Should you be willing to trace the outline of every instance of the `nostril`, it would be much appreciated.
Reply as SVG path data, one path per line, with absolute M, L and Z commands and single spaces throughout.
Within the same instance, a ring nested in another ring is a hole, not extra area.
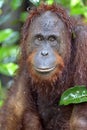
M 46 50 L 42 50 L 41 53 L 41 55 L 46 56 L 48 55 L 48 51 Z

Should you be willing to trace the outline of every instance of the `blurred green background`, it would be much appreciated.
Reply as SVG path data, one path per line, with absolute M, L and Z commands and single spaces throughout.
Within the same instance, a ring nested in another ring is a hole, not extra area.
M 27 9 L 28 8 L 35 6 L 38 6 L 41 1 L 39 0 L 0 0 L 0 107 L 3 103 L 3 99 L 5 98 L 5 93 L 7 88 L 8 90 L 13 81 L 13 77 L 14 77 L 18 68 L 18 64 L 17 63 L 19 55 L 19 46 L 21 33 L 21 28 L 23 24 L 26 19 L 28 14 Z M 70 15 L 74 15 L 76 18 L 81 19 L 85 22 L 87 22 L 87 0 L 55 0 L 56 3 L 59 3 L 68 9 L 70 13 Z M 55 1 L 53 0 L 42 0 L 45 2 L 49 4 L 53 3 Z

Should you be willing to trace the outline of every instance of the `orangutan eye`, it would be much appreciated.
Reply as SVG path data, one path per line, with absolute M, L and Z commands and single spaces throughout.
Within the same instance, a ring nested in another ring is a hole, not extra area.
M 57 45 L 57 40 L 56 36 L 52 35 L 53 36 L 49 36 L 48 40 L 52 47 L 53 46 Z
M 45 38 L 41 35 L 36 35 L 35 38 L 35 44 L 37 45 L 41 45 L 44 39 Z
M 51 42 L 52 42 L 56 41 L 56 37 L 54 36 L 49 36 L 48 40 Z
M 42 35 L 37 35 L 36 37 L 38 41 L 43 41 L 43 39 L 44 39 Z

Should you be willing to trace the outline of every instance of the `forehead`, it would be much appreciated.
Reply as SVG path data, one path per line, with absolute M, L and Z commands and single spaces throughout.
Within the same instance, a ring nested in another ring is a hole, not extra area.
M 42 33 L 40 34 L 45 33 L 45 34 L 48 33 L 58 33 L 59 31 L 59 33 L 63 30 L 64 30 L 65 25 L 64 24 L 60 18 L 54 13 L 50 11 L 46 11 L 46 12 L 34 19 L 30 26 L 29 31 L 32 35 L 33 34 Z

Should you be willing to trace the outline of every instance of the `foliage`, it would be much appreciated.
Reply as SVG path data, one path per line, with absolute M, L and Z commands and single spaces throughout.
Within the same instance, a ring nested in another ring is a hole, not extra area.
M 10 3 L 10 5 L 12 9 L 12 10 L 16 10 L 17 9 L 22 5 L 23 0 L 12 0 Z
M 87 19 L 87 5 L 85 5 L 86 1 L 87 0 L 65 0 L 67 1 L 63 0 L 29 0 L 36 6 L 38 6 L 41 2 L 45 2 L 47 4 L 59 3 L 63 5 L 64 7 L 68 7 L 70 9 L 71 15 L 82 15 L 86 17 Z
M 60 100 L 60 105 L 66 105 L 74 103 L 75 104 L 85 102 L 87 102 L 87 90 L 85 86 L 75 86 L 71 88 L 70 88 L 63 93 Z
M 0 30 L 0 74 L 2 74 L 8 76 L 14 76 L 17 69 L 18 69 L 17 61 L 18 57 L 17 59 L 19 52 L 19 48 L 18 44 L 20 37 L 20 32 L 17 30 L 16 32 L 14 29 L 10 28 L 6 27 L 8 28 L 2 28 Z M 23 22 L 25 21 L 27 16 L 27 12 L 23 11 L 21 13 L 19 19 L 15 19 L 13 20 L 11 19 L 12 15 L 12 13 L 16 11 L 22 6 L 23 2 L 23 0 L 11 0 L 13 1 L 5 0 L 0 0 L 0 26 L 2 27 L 4 23 L 6 25 L 10 18 L 12 21 L 12 25 L 15 25 L 19 23 L 19 22 Z M 0 107 L 3 103 L 3 99 L 5 98 L 5 92 L 0 82 Z M 7 11 L 7 13 L 4 13 L 4 8 L 6 8 L 6 5 L 10 7 L 9 8 Z M 9 2 L 9 5 L 8 4 Z
M 3 87 L 2 89 L 1 83 L 0 81 L 0 107 L 3 105 L 5 97 L 6 97 L 6 93 L 5 95 L 6 91 Z
M 0 49 L 0 73 L 10 76 L 11 74 L 11 76 L 15 74 L 14 73 L 18 67 L 16 63 L 14 62 L 16 62 L 19 50 L 18 46 L 16 45 L 20 37 L 20 32 L 18 31 L 14 31 L 13 29 L 9 28 L 4 28 L 6 29 L 1 29 L 0 32 L 0 46 L 1 44 Z M 0 20 L 0 25 L 2 25 L 6 23 L 9 19 L 10 17 L 11 19 L 11 13 L 9 12 L 13 11 L 12 12 L 19 9 L 22 6 L 23 0 L 12 0 L 10 3 L 10 5 L 11 11 L 8 11 L 7 14 L 4 15 L 3 13 L 3 9 L 2 7 L 6 4 L 8 4 L 9 0 L 1 0 L 0 3 L 0 13 L 1 11 Z M 22 22 L 25 21 L 26 17 L 27 17 L 27 13 L 25 12 L 21 12 L 21 13 L 20 17 L 19 22 L 22 21 Z

